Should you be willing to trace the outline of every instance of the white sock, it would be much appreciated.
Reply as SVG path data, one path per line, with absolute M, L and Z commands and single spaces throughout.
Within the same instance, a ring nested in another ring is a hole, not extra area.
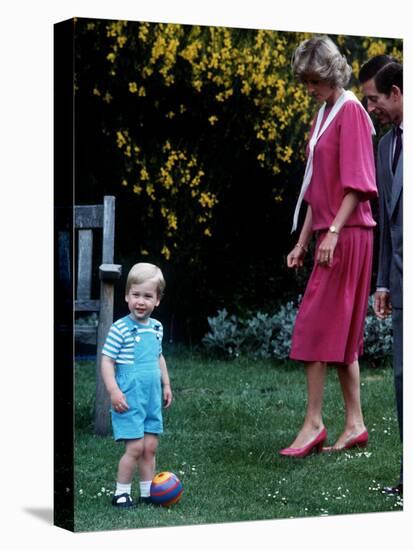
M 117 482 L 116 485 L 116 487 L 115 496 L 120 495 L 124 493 L 130 494 L 131 492 L 131 483 L 127 484 L 122 484 Z
M 143 497 L 148 497 L 150 496 L 150 492 L 151 480 L 147 481 L 142 481 L 139 483 L 140 489 L 140 496 Z

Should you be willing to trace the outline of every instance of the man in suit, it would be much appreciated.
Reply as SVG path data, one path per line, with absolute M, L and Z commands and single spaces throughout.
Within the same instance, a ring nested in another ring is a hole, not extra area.
M 379 228 L 380 236 L 377 287 L 374 302 L 375 313 L 381 320 L 391 314 L 393 331 L 393 363 L 398 421 L 401 441 L 403 441 L 403 357 L 402 352 L 403 342 L 403 189 L 403 68 L 399 63 L 383 59 L 388 56 L 378 56 L 367 62 L 360 72 L 361 88 L 366 99 L 368 111 L 374 114 L 380 124 L 392 124 L 392 128 L 381 139 L 378 146 L 377 161 L 377 182 L 379 193 Z M 403 494 L 403 462 L 402 462 L 399 482 L 396 486 L 383 488 L 384 493 L 394 495 Z

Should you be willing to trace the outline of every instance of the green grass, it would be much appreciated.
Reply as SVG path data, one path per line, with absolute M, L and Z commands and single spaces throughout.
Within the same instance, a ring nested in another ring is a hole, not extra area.
M 103 438 L 92 435 L 91 424 L 94 390 L 94 363 L 83 362 L 76 367 L 75 512 L 75 531 L 84 531 L 199 524 L 210 523 L 402 510 L 402 499 L 383 496 L 378 486 L 394 483 L 398 477 L 401 447 L 399 443 L 391 368 L 362 369 L 362 395 L 364 415 L 370 434 L 369 447 L 336 454 L 313 455 L 304 459 L 290 459 L 279 456 L 277 451 L 291 442 L 302 422 L 306 399 L 305 377 L 302 368 L 296 365 L 280 365 L 273 362 L 240 360 L 232 362 L 215 361 L 185 353 L 169 356 L 168 365 L 174 392 L 174 404 L 164 415 L 165 432 L 160 441 L 157 460 L 157 471 L 167 470 L 175 472 L 184 484 L 184 493 L 180 503 L 168 509 L 142 506 L 128 512 L 111 508 L 109 492 L 114 489 L 117 464 L 123 450 L 123 444 L 115 443 L 111 437 Z M 332 368 L 327 378 L 325 397 L 324 419 L 331 444 L 341 432 L 343 425 L 343 407 L 336 371 Z M 132 495 L 138 497 L 138 480 L 133 483 Z

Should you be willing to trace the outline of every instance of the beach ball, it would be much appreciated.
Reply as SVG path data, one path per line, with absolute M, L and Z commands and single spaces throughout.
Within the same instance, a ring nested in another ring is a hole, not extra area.
M 183 487 L 181 482 L 175 474 L 171 472 L 161 472 L 154 477 L 151 484 L 150 495 L 153 503 L 167 507 L 177 502 L 181 498 L 183 491 Z

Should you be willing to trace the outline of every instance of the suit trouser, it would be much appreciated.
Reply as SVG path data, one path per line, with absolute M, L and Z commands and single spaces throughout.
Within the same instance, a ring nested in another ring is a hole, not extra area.
M 403 309 L 393 307 L 392 317 L 393 337 L 393 361 L 394 377 L 396 402 L 398 422 L 401 442 L 403 442 Z M 402 462 L 400 481 L 403 482 L 403 464 Z

